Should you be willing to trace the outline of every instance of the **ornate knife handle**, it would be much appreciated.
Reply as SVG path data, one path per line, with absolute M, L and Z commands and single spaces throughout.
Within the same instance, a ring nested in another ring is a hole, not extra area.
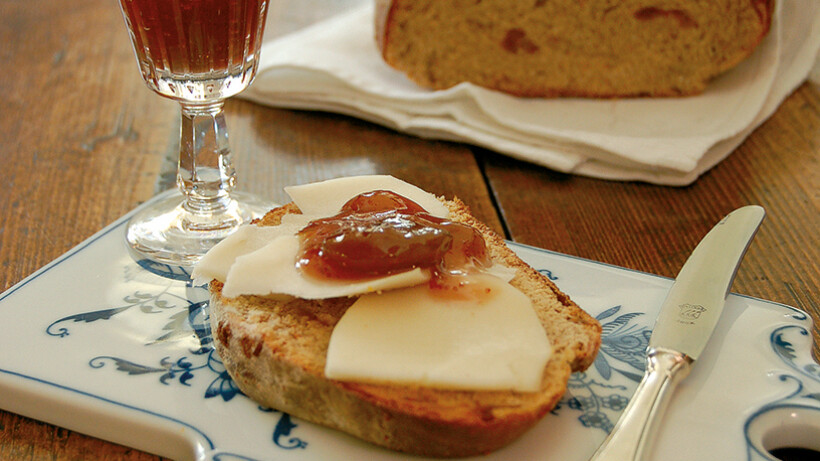
M 669 398 L 679 381 L 688 375 L 694 360 L 685 354 L 667 349 L 648 349 L 647 358 L 648 365 L 646 372 L 630 402 L 615 427 L 593 456 L 590 461 L 641 461 L 649 454 L 657 425 L 655 422 L 659 420 L 665 411 Z

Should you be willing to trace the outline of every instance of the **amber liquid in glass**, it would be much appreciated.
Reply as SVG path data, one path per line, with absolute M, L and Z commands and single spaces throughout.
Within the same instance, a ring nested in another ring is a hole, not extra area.
M 154 90 L 165 96 L 177 99 L 204 101 L 226 98 L 240 92 L 249 84 L 256 69 L 267 7 L 267 0 L 120 0 L 140 68 L 147 83 Z

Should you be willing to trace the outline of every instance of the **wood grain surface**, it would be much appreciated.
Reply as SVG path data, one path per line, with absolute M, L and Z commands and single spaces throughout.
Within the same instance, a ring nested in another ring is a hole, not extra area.
M 386 173 L 396 175 L 434 193 L 465 200 L 477 216 L 514 241 L 673 278 L 697 242 L 719 218 L 740 205 L 760 204 L 769 214 L 749 252 L 733 286 L 735 292 L 795 306 L 820 319 L 820 99 L 820 86 L 806 82 L 729 157 L 689 187 L 675 188 L 597 180 L 560 174 L 467 145 L 413 138 L 358 120 L 333 114 L 272 109 L 236 99 L 225 105 L 241 188 L 284 202 L 283 186 L 350 174 Z M 0 85 L 5 99 L 0 115 L 0 155 L 4 178 L 0 201 L 0 290 L 5 290 L 161 190 L 172 186 L 180 120 L 176 104 L 152 94 L 140 79 L 116 0 L 1 0 L 0 5 Z M 0 410 L 0 460 L 148 460 L 160 458 Z M 342 8 L 347 2 L 314 0 L 272 12 L 286 24 L 279 33 Z M 0 354 L 25 353 L 4 349 Z

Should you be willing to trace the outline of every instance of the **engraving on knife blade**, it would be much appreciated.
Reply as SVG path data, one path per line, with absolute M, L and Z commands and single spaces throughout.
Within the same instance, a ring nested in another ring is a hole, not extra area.
M 678 323 L 689 324 L 694 324 L 696 320 L 700 317 L 703 312 L 707 309 L 701 305 L 687 304 L 679 305 Z

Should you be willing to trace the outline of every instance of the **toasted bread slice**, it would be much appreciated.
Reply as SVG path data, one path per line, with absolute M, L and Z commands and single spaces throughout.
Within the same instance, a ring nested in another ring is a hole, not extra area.
M 221 295 L 222 283 L 211 281 L 210 317 L 217 349 L 228 371 L 242 391 L 255 401 L 299 418 L 343 431 L 362 439 L 393 450 L 430 456 L 451 457 L 485 454 L 512 442 L 550 411 L 565 392 L 570 372 L 586 369 L 594 359 L 601 342 L 601 325 L 575 304 L 548 279 L 527 265 L 508 248 L 503 239 L 473 217 L 461 200 L 444 201 L 450 211 L 450 219 L 474 226 L 483 234 L 494 262 L 516 269 L 516 275 L 510 283 L 529 297 L 553 347 L 553 353 L 544 370 L 541 391 L 535 392 L 442 390 L 433 388 L 334 381 L 324 377 L 326 353 L 333 328 L 356 298 L 339 298 L 312 300 L 288 297 L 243 296 L 228 298 Z M 293 203 L 270 211 L 256 225 L 277 225 L 284 214 L 300 212 Z

